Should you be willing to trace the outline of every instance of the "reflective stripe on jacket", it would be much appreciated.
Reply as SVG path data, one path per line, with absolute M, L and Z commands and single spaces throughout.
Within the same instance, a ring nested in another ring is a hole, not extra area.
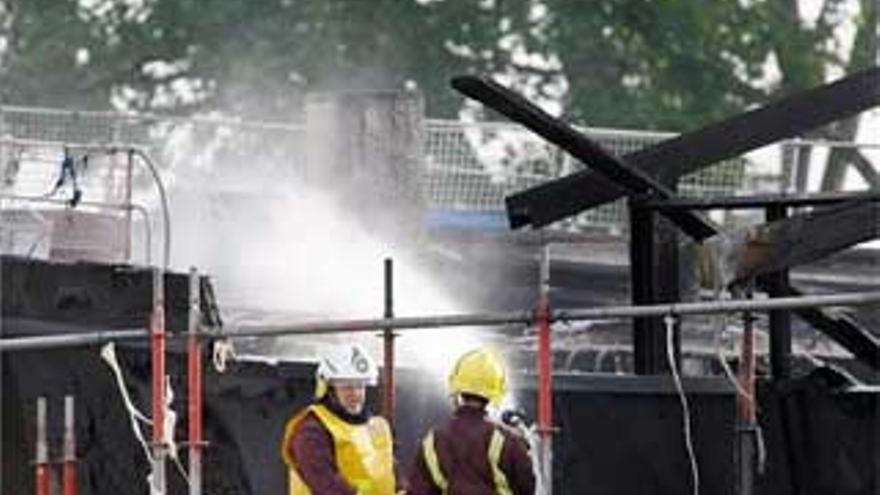
M 506 476 L 500 466 L 500 459 L 505 439 L 503 434 L 496 428 L 492 432 L 487 453 L 487 457 L 492 474 L 496 492 L 500 495 L 513 495 Z M 422 441 L 422 451 L 426 465 L 434 483 L 440 490 L 443 495 L 447 495 L 449 488 L 449 483 L 439 462 L 435 445 L 434 432 L 430 431 Z

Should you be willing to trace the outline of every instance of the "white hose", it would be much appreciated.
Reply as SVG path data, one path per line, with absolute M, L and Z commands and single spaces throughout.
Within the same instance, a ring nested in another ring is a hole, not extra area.
M 693 495 L 699 495 L 699 470 L 693 445 L 691 427 L 691 417 L 687 398 L 684 392 L 680 375 L 675 360 L 673 349 L 673 338 L 675 322 L 675 317 L 671 315 L 667 315 L 664 319 L 666 326 L 666 337 L 667 357 L 669 365 L 680 401 L 682 409 L 685 445 L 691 470 L 693 491 Z
M 102 359 L 110 368 L 114 375 L 118 389 L 129 417 L 133 432 L 136 438 L 141 445 L 148 460 L 152 458 L 151 452 L 142 432 L 138 420 L 148 424 L 152 424 L 151 420 L 138 410 L 134 405 L 127 390 L 122 373 L 115 351 L 115 345 L 112 341 L 101 348 L 100 354 Z
M 152 453 L 138 421 L 151 425 L 153 421 L 136 408 L 128 392 L 124 379 L 121 367 L 116 356 L 114 343 L 110 342 L 101 349 L 101 358 L 110 368 L 114 375 L 117 386 L 128 414 L 134 435 L 141 446 L 148 460 L 152 460 Z M 165 432 L 164 442 L 168 447 L 168 453 L 183 478 L 189 483 L 189 478 L 179 459 L 178 450 L 174 437 L 174 433 L 177 420 L 177 414 L 171 407 L 174 397 L 174 393 L 170 383 L 170 378 L 166 376 L 165 407 L 164 421 L 165 425 Z M 152 487 L 152 471 L 147 476 L 148 486 Z

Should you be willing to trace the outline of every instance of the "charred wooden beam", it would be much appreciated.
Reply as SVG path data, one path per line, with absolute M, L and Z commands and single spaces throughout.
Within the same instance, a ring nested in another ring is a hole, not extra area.
M 634 305 L 645 305 L 679 301 L 679 261 L 677 229 L 650 209 L 642 208 L 638 199 L 630 198 L 630 284 L 631 300 Z M 662 317 L 656 316 L 634 317 L 632 328 L 634 372 L 641 375 L 670 373 L 667 355 L 666 328 Z M 680 366 L 681 346 L 680 324 L 676 321 L 673 338 L 673 353 L 676 363 Z
M 854 357 L 876 370 L 880 370 L 880 339 L 869 331 L 863 328 L 848 315 L 841 313 L 835 313 L 824 308 L 808 307 L 793 310 L 797 316 L 833 340 L 852 353 Z M 790 287 L 788 296 L 802 296 L 803 292 L 794 287 Z
M 769 328 L 771 376 L 774 381 L 778 381 L 789 379 L 791 375 L 791 358 L 792 348 L 791 325 L 791 312 L 787 310 L 771 310 L 769 314 Z M 769 297 L 783 297 L 787 295 L 790 283 L 789 270 L 783 269 L 778 271 L 769 273 L 761 277 L 760 283 L 764 286 Z M 767 207 L 765 219 L 769 222 L 784 221 L 788 214 L 786 205 L 774 204 Z
M 745 239 L 734 248 L 735 264 L 732 283 L 736 284 L 759 276 L 812 262 L 849 247 L 877 238 L 880 233 L 880 203 L 857 201 L 839 205 L 765 224 L 749 231 Z
M 880 67 L 866 70 L 835 82 L 802 92 L 762 107 L 623 156 L 622 161 L 645 176 L 654 177 L 663 174 L 679 177 L 772 143 L 859 113 L 880 104 Z M 534 227 L 540 227 L 630 194 L 626 186 L 615 181 L 613 177 L 606 177 L 606 170 L 595 170 L 583 170 L 564 177 L 509 196 L 506 200 L 509 219 L 513 229 L 530 224 Z M 496 96 L 462 91 L 528 127 L 534 117 L 527 113 L 516 113 L 500 104 Z M 548 118 L 541 118 L 536 124 L 546 127 Z M 595 166 L 590 160 L 583 160 L 588 166 Z
M 833 205 L 853 201 L 880 201 L 880 192 L 866 191 L 864 192 L 838 192 L 795 194 L 770 194 L 746 196 L 726 196 L 677 198 L 659 201 L 645 201 L 642 206 L 662 211 L 675 209 L 694 210 L 706 210 L 717 209 L 721 210 L 778 208 Z
M 612 154 L 565 122 L 548 114 L 518 94 L 488 79 L 474 76 L 461 76 L 452 79 L 452 85 L 455 89 L 518 122 L 590 166 L 608 179 L 627 195 L 649 194 L 659 199 L 669 199 L 675 196 L 671 190 L 653 177 Z M 662 213 L 687 234 L 699 242 L 718 233 L 717 229 L 707 220 L 696 214 L 686 211 L 670 211 Z

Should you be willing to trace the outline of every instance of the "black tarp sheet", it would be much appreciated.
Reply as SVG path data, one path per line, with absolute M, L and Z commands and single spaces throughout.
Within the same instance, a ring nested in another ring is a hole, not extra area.
M 557 377 L 554 404 L 558 429 L 554 444 L 554 487 L 557 494 L 599 493 L 603 494 L 690 493 L 690 477 L 683 441 L 681 408 L 668 378 L 603 375 L 568 375 Z M 63 395 L 75 395 L 78 468 L 81 495 L 146 494 L 148 462 L 135 437 L 111 371 L 100 359 L 98 346 L 42 351 L 24 351 L 2 354 L 2 495 L 32 494 L 36 397 L 45 396 L 49 399 L 49 430 L 53 459 L 60 458 Z M 759 494 L 880 494 L 880 418 L 877 393 L 867 391 L 842 393 L 813 376 L 786 383 L 760 387 L 758 416 L 766 439 L 767 467 L 757 486 Z M 237 362 L 222 374 L 208 367 L 205 379 L 205 495 L 286 493 L 285 472 L 278 455 L 278 444 L 286 418 L 311 399 L 313 367 L 295 363 Z M 131 328 L 145 325 L 149 311 L 149 271 L 81 264 L 55 265 L 2 258 L 2 337 L 31 335 L 103 328 Z M 734 484 L 734 399 L 721 378 L 687 381 L 702 494 L 732 494 Z M 408 470 L 419 438 L 429 424 L 449 413 L 441 381 L 417 370 L 401 370 L 398 376 L 398 408 L 395 432 L 400 471 Z M 150 354 L 143 343 L 120 344 L 118 354 L 132 400 L 142 411 L 149 412 Z M 175 394 L 174 410 L 179 413 L 176 439 L 185 438 L 185 355 L 171 345 L 168 368 Z M 167 312 L 172 332 L 184 329 L 186 276 L 178 275 L 166 278 Z M 534 377 L 515 376 L 517 401 L 529 412 L 534 411 Z M 187 493 L 181 477 L 173 466 L 169 467 L 170 494 Z M 185 447 L 180 456 L 186 467 Z
M 689 493 L 690 478 L 683 441 L 680 406 L 669 381 L 647 377 L 590 376 L 558 379 L 555 408 L 559 431 L 555 437 L 555 493 L 578 494 Z M 146 493 L 146 456 L 137 444 L 110 369 L 98 358 L 98 348 L 18 353 L 6 355 L 3 365 L 4 408 L 3 421 L 3 494 L 33 493 L 32 467 L 36 396 L 48 396 L 52 456 L 59 458 L 63 394 L 75 395 L 80 479 L 82 495 Z M 758 494 L 876 494 L 878 451 L 877 394 L 865 393 L 835 393 L 807 379 L 780 391 L 769 386 L 762 388 L 760 414 L 768 453 L 767 470 L 760 479 Z M 209 443 L 205 457 L 205 493 L 212 495 L 285 493 L 285 474 L 278 456 L 278 443 L 286 418 L 309 400 L 312 390 L 311 365 L 239 362 L 222 374 L 210 370 L 206 376 L 205 433 Z M 694 438 L 700 471 L 701 493 L 734 493 L 733 437 L 734 433 L 733 401 L 729 392 L 701 388 L 692 380 L 689 384 Z M 410 466 L 416 442 L 429 423 L 449 412 L 440 388 L 416 372 L 402 372 L 399 377 L 397 439 L 400 468 L 404 471 Z M 143 409 L 149 409 L 149 352 L 136 346 L 117 350 L 133 401 Z M 180 413 L 176 438 L 185 438 L 185 390 L 180 378 L 174 378 L 175 410 Z M 184 377 L 184 355 L 170 355 L 169 374 Z M 181 476 L 170 466 L 171 493 L 186 493 Z M 533 389 L 518 389 L 519 399 L 528 411 L 535 398 Z M 186 466 L 185 448 L 180 457 Z

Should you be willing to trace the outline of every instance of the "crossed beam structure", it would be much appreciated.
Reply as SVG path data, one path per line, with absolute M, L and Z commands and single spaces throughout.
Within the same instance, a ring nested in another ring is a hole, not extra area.
M 631 194 L 639 185 L 631 175 L 680 177 L 747 152 L 857 114 L 880 104 L 880 67 L 863 71 L 830 84 L 811 89 L 698 130 L 680 135 L 617 158 L 616 169 L 609 171 L 601 167 L 608 157 L 589 153 L 587 144 L 590 140 L 566 123 L 553 117 L 510 90 L 486 78 L 471 76 L 455 77 L 451 85 L 459 91 L 523 125 L 592 167 L 509 196 L 506 201 L 511 227 L 516 228 L 528 225 L 538 228 Z
M 659 277 L 654 260 L 655 224 L 652 215 L 655 211 L 699 244 L 731 237 L 696 211 L 702 208 L 688 208 L 670 186 L 683 176 L 750 151 L 857 114 L 880 104 L 880 67 L 875 67 L 823 86 L 811 89 L 728 119 L 619 157 L 612 154 L 567 123 L 548 114 L 518 94 L 485 77 L 463 76 L 453 78 L 451 84 L 456 90 L 519 123 L 570 154 L 589 167 L 565 177 L 516 193 L 505 199 L 511 228 L 528 226 L 539 228 L 622 197 L 629 197 L 634 232 L 631 251 L 635 303 L 645 303 L 659 296 L 650 288 L 637 295 L 637 271 L 646 276 L 640 281 L 653 286 Z M 731 282 L 738 283 L 757 278 L 766 282 L 776 276 L 777 283 L 768 285 L 776 295 L 797 292 L 787 282 L 787 268 L 814 261 L 844 248 L 878 237 L 878 206 L 874 201 L 851 197 L 850 201 L 829 209 L 788 217 L 783 209 L 768 223 L 743 236 Z M 851 350 L 855 356 L 880 369 L 880 342 L 851 321 L 841 324 L 840 319 L 823 311 L 795 310 L 797 314 Z M 662 283 L 675 285 L 668 274 Z M 641 338 L 651 332 L 635 332 Z M 809 244 L 795 241 L 810 238 Z

